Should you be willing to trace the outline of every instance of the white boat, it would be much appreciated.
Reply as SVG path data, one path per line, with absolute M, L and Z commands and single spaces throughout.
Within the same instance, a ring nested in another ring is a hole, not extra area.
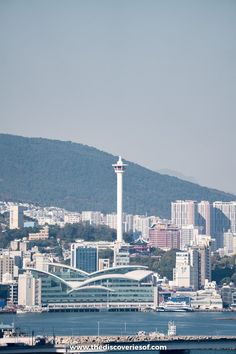
M 17 309 L 16 312 L 18 314 L 35 313 L 37 313 L 48 312 L 48 308 L 44 308 L 40 306 L 31 306 L 33 307 L 25 306 L 27 307 L 19 308 Z
M 158 311 L 176 312 L 189 312 L 194 310 L 184 301 L 178 302 L 168 301 L 166 302 L 161 303 L 157 310 Z

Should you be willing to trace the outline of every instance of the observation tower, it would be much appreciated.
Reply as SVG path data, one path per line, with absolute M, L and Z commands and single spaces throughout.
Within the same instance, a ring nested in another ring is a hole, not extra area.
M 121 158 L 121 156 L 119 156 L 117 163 L 112 165 L 117 176 L 117 239 L 116 241 L 118 245 L 118 248 L 123 242 L 123 174 L 127 165 L 128 164 L 124 164 Z

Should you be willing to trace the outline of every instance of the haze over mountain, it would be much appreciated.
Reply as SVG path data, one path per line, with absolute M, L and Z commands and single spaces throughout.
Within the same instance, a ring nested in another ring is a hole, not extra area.
M 23 201 L 62 207 L 69 210 L 79 211 L 84 210 L 99 210 L 103 212 L 111 212 L 116 210 L 116 176 L 111 165 L 117 161 L 117 157 L 92 147 L 76 143 L 38 138 L 28 138 L 0 133 L 0 199 L 5 200 Z M 129 165 L 124 175 L 124 211 L 128 213 L 156 215 L 170 218 L 170 202 L 179 199 L 207 200 L 212 201 L 218 200 L 227 201 L 235 199 L 234 195 L 205 187 L 174 177 L 158 173 L 128 161 L 126 161 Z

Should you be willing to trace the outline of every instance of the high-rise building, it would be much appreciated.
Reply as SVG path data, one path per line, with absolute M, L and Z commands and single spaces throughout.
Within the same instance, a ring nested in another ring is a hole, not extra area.
M 186 227 L 192 224 L 194 227 L 198 227 L 201 234 L 212 235 L 212 205 L 209 201 L 204 201 L 198 202 L 190 200 L 179 200 L 171 203 L 171 215 L 172 223 L 180 227 Z
M 195 201 L 189 200 L 183 201 L 185 200 L 177 200 L 176 202 L 172 202 L 171 205 L 171 220 L 173 225 L 175 225 L 179 227 L 191 225 L 196 225 L 197 219 L 197 202 Z
M 150 228 L 149 233 L 149 245 L 150 247 L 154 247 L 162 249 L 166 251 L 172 249 L 180 249 L 180 229 L 177 227 L 169 224 L 159 223 Z
M 115 229 L 117 229 L 117 214 L 113 213 L 111 214 L 106 214 L 105 219 L 104 217 L 104 221 L 105 225 L 106 225 L 110 228 Z
M 7 273 L 12 276 L 13 279 L 14 275 L 14 259 L 9 256 L 4 254 L 0 256 L 0 284 L 3 280 L 3 276 Z
M 212 224 L 213 228 L 212 233 L 216 240 L 218 248 L 222 248 L 224 244 L 224 237 L 223 239 L 224 232 L 226 232 L 229 230 L 234 233 L 236 233 L 236 201 L 232 202 L 224 202 L 218 201 L 213 203 L 213 209 Z
M 198 251 L 194 249 L 191 249 L 185 252 L 177 252 L 176 255 L 176 266 L 173 271 L 173 277 L 174 285 L 179 288 L 191 288 L 195 290 L 199 289 L 199 258 Z
M 198 228 L 193 225 L 190 225 L 186 226 L 182 226 L 180 230 L 180 248 L 181 250 L 185 250 L 194 245 L 196 242 L 197 237 L 198 233 Z
M 140 233 L 142 238 L 145 240 L 148 240 L 149 238 L 149 229 L 152 225 L 152 217 L 148 217 L 143 215 L 134 215 L 133 218 L 133 232 L 136 233 Z
M 48 271 L 48 268 L 49 258 L 47 254 L 37 253 L 36 252 L 33 256 L 34 264 L 35 262 L 35 267 L 37 270 Z
M 208 201 L 202 201 L 197 204 L 198 215 L 197 226 L 199 227 L 200 231 L 201 234 L 210 235 L 211 235 L 212 231 L 211 229 L 212 217 L 212 204 Z
M 71 246 L 71 266 L 84 271 L 88 273 L 91 273 L 97 271 L 98 267 L 98 251 L 97 247 L 87 246 L 80 244 L 73 243 Z
M 41 279 L 37 279 L 32 276 L 31 272 L 28 271 L 23 274 L 19 274 L 18 285 L 18 305 L 25 306 L 29 306 L 40 305 L 41 303 Z
M 19 229 L 24 227 L 24 221 L 23 208 L 22 206 L 14 205 L 10 207 L 10 221 L 9 225 L 10 229 Z
M 199 281 L 199 287 L 204 287 L 206 281 L 211 282 L 211 250 L 210 245 L 200 245 L 199 247 L 198 245 L 199 259 L 199 276 L 200 274 Z
M 231 255 L 236 254 L 236 233 L 234 233 L 230 231 L 224 233 L 224 246 L 225 254 L 227 255 Z

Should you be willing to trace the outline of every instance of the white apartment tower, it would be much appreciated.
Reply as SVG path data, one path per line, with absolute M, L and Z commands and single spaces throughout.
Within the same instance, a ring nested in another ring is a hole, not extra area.
M 190 225 L 194 225 L 196 224 L 196 220 L 197 202 L 195 201 L 189 200 L 183 201 L 185 200 L 177 200 L 176 202 L 172 202 L 171 205 L 171 216 L 172 224 L 173 224 L 179 227 Z
M 179 287 L 188 288 L 192 288 L 196 291 L 199 287 L 199 254 L 197 249 L 189 249 L 188 251 L 184 252 L 177 252 L 176 255 L 176 266 L 173 271 L 173 278 L 175 286 Z
M 22 206 L 14 205 L 10 207 L 10 221 L 9 225 L 10 229 L 19 229 L 24 227 L 24 221 L 23 208 Z

